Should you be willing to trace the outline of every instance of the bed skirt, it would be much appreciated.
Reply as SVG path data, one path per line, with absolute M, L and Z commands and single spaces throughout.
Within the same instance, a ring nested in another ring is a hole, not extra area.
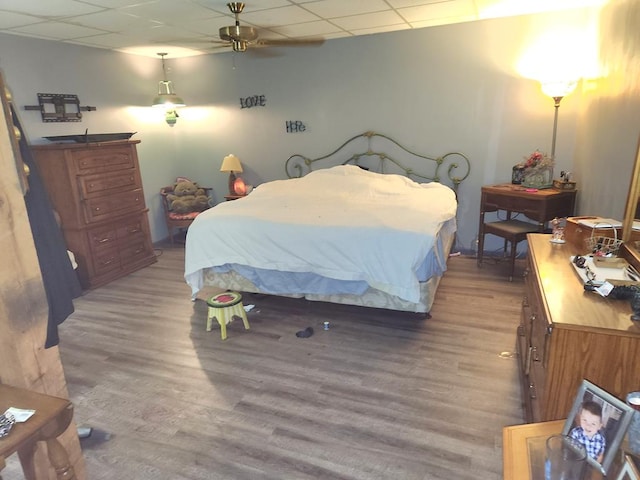
M 370 287 L 362 295 L 342 294 L 323 295 L 311 294 L 278 294 L 277 296 L 296 298 L 304 298 L 308 300 L 360 306 L 418 313 L 428 313 L 431 309 L 440 280 L 442 276 L 434 276 L 420 284 L 420 303 L 411 302 Z M 204 285 L 230 290 L 253 293 L 264 293 L 249 280 L 235 271 L 223 273 L 217 273 L 208 268 L 203 275 Z M 443 252 L 446 257 L 451 250 L 455 237 L 455 229 L 442 235 Z

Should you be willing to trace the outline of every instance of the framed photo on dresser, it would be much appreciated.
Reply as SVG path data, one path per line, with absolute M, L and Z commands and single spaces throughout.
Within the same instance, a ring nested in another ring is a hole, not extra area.
M 606 475 L 617 453 L 633 415 L 634 411 L 629 405 L 587 380 L 583 380 L 579 388 L 571 410 L 564 425 L 562 433 L 578 440 L 584 445 L 587 452 L 587 462 L 598 471 Z

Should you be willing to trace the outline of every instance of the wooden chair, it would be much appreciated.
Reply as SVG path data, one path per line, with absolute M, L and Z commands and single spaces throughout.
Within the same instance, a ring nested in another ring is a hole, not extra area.
M 170 186 L 167 186 L 160 189 L 160 193 L 162 200 L 166 223 L 169 234 L 169 238 L 172 248 L 174 245 L 174 229 L 188 229 L 195 218 L 200 212 L 180 213 L 172 212 L 169 207 L 169 202 L 167 196 L 174 191 L 174 185 Z M 206 196 L 210 196 L 211 188 L 205 187 L 199 187 L 205 190 Z
M 483 223 L 481 225 L 478 241 L 478 265 L 482 265 L 484 245 L 484 235 L 491 234 L 504 238 L 504 254 L 506 257 L 507 245 L 510 244 L 510 274 L 509 281 L 513 280 L 517 250 L 517 244 L 526 239 L 527 234 L 539 232 L 539 228 L 537 224 L 527 222 L 518 220 L 509 219 L 507 220 Z

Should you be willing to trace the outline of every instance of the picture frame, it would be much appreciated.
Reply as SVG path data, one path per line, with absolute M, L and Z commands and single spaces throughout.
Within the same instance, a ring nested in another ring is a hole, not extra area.
M 581 440 L 587 449 L 587 461 L 591 466 L 604 475 L 608 473 L 610 467 L 617 454 L 621 443 L 626 433 L 634 412 L 633 408 L 621 400 L 585 379 L 581 383 L 570 412 L 561 433 Z M 604 441 L 604 450 L 600 447 Z M 591 448 L 585 444 L 590 442 Z M 599 419 L 600 425 L 596 425 Z

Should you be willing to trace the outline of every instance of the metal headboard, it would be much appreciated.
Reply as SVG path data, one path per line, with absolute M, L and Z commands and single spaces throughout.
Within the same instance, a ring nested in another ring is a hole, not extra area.
M 457 152 L 451 152 L 436 158 L 412 152 L 388 136 L 370 131 L 368 131 L 351 138 L 331 153 L 317 158 L 311 158 L 298 154 L 293 155 L 287 159 L 285 166 L 286 173 L 289 178 L 301 177 L 314 170 L 316 163 L 326 160 L 325 166 L 332 166 L 331 158 L 335 156 L 333 165 L 340 165 L 351 164 L 366 167 L 379 173 L 389 173 L 388 162 L 394 165 L 397 172 L 419 182 L 432 181 L 450 183 L 456 193 L 460 183 L 467 178 L 470 173 L 470 161 L 464 154 Z M 418 173 L 395 158 L 384 152 L 373 150 L 372 145 L 375 138 L 380 138 L 384 147 L 384 141 L 391 142 L 390 147 L 396 149 L 400 155 L 408 155 L 407 159 L 422 159 L 433 163 L 433 173 L 429 174 Z M 365 139 L 367 151 L 349 154 L 348 150 L 360 139 Z M 378 158 L 372 169 L 370 164 L 364 165 L 363 159 Z M 349 155 L 347 159 L 341 158 L 345 153 Z M 323 168 L 321 163 L 317 163 L 318 168 Z M 446 179 L 441 175 L 445 173 Z

